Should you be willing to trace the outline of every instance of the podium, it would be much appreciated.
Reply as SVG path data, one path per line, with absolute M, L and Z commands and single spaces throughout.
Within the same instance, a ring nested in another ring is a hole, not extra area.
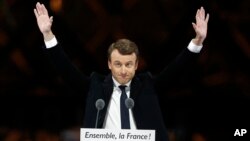
M 81 128 L 80 131 L 80 141 L 155 141 L 155 130 L 139 130 L 121 129 L 106 129 L 88 128 Z

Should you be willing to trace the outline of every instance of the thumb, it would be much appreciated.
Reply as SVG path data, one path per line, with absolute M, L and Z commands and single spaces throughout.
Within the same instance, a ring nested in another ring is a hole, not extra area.
M 194 23 L 192 23 L 192 25 L 195 31 L 196 31 L 196 24 Z
M 50 17 L 50 21 L 52 24 L 53 20 L 53 16 Z

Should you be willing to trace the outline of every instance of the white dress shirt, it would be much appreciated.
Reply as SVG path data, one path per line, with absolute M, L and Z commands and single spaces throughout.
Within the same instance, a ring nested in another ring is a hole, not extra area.
M 120 105 L 120 97 L 122 92 L 121 91 L 119 87 L 121 85 L 112 77 L 114 84 L 113 92 L 111 96 L 107 110 L 106 116 L 104 121 L 103 128 L 110 129 L 121 129 L 121 122 Z M 136 129 L 136 124 L 134 119 L 133 114 L 131 109 L 129 109 L 129 115 L 130 125 L 131 129 Z M 130 85 L 131 81 L 126 84 L 126 86 L 127 86 L 125 90 L 128 97 L 129 99 L 130 95 Z

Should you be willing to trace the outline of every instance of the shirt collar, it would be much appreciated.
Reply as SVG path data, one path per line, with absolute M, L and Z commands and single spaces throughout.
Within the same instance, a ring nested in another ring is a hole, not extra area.
M 121 84 L 115 80 L 113 76 L 112 77 L 114 83 L 114 87 L 120 89 L 119 87 Z M 130 88 L 131 80 L 129 82 L 125 84 L 127 86 L 126 89 L 127 90 L 131 89 Z

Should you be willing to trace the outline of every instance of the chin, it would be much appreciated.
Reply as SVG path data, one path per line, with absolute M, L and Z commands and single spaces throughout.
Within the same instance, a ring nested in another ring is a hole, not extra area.
M 122 85 L 127 83 L 129 81 L 125 80 L 123 80 L 119 82 L 121 85 L 122 83 Z
M 121 83 L 119 84 L 123 85 L 127 83 L 123 81 L 118 83 Z

